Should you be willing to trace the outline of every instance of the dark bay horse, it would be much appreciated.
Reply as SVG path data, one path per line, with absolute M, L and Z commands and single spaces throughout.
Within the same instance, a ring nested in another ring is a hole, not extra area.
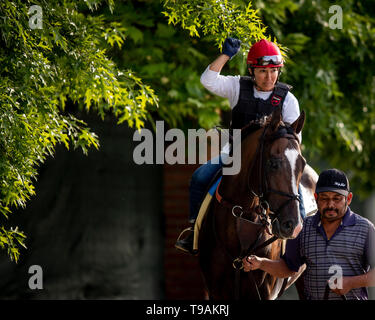
M 210 299 L 276 299 L 283 285 L 283 279 L 278 279 L 261 270 L 257 270 L 245 273 L 241 270 L 243 257 L 252 254 L 273 259 L 279 259 L 281 251 L 282 239 L 295 238 L 302 228 L 302 221 L 299 211 L 298 183 L 300 182 L 306 163 L 301 154 L 300 146 L 297 135 L 303 128 L 305 117 L 304 111 L 293 124 L 289 125 L 282 122 L 279 107 L 270 117 L 251 123 L 241 130 L 241 171 L 236 175 L 227 175 L 223 176 L 214 199 L 208 212 L 202 223 L 199 239 L 199 261 L 204 280 Z

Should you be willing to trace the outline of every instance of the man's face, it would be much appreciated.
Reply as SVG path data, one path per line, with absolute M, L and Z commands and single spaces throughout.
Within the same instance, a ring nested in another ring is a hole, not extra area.
M 254 74 L 255 82 L 257 90 L 262 91 L 271 91 L 273 90 L 278 77 L 279 69 L 280 68 L 261 68 L 258 67 L 254 68 Z M 251 69 L 250 72 L 251 74 Z
M 352 198 L 352 193 L 349 193 L 348 196 L 345 196 L 335 192 L 323 192 L 314 195 L 317 203 L 318 209 L 321 214 L 323 219 L 330 222 L 340 219 L 344 216 L 348 206 L 351 202 Z

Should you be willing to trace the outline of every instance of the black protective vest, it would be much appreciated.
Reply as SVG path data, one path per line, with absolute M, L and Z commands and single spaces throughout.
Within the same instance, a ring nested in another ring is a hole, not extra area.
M 277 82 L 273 91 L 268 99 L 266 100 L 254 97 L 254 84 L 250 77 L 244 76 L 240 78 L 240 89 L 238 102 L 232 111 L 232 118 L 231 129 L 241 129 L 251 121 L 256 120 L 269 115 L 278 107 L 282 108 L 286 95 L 293 87 L 289 85 L 281 82 Z

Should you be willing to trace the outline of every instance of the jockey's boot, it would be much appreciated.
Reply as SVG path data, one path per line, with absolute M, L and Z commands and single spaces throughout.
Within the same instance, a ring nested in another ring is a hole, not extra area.
M 193 249 L 194 239 L 194 225 L 183 230 L 179 236 L 175 244 L 175 247 L 180 250 L 186 253 L 189 253 L 195 255 L 198 251 Z M 187 234 L 188 235 L 183 238 L 182 237 L 186 232 Z

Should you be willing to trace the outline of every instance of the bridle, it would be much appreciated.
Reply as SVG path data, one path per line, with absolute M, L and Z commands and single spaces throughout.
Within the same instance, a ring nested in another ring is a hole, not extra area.
M 260 217 L 264 224 L 264 213 L 270 217 L 272 222 L 277 219 L 283 208 L 287 206 L 292 201 L 301 201 L 299 194 L 287 193 L 282 191 L 269 188 L 267 182 L 267 169 L 264 158 L 264 148 L 265 142 L 273 142 L 281 138 L 286 138 L 290 140 L 294 140 L 299 141 L 298 137 L 291 127 L 283 126 L 277 132 L 266 138 L 266 132 L 269 126 L 266 125 L 259 139 L 259 142 L 248 173 L 247 180 L 247 187 L 252 199 L 253 198 L 258 198 L 258 206 L 245 209 L 238 205 L 232 203 L 221 196 L 219 192 L 220 183 L 216 190 L 216 198 L 220 204 L 230 209 L 235 217 L 241 217 L 245 213 L 251 213 L 256 212 Z M 289 198 L 281 204 L 277 210 L 273 211 L 271 210 L 267 200 L 269 193 L 273 193 Z M 256 193 L 251 186 L 251 177 L 254 170 L 256 170 L 261 173 L 258 183 L 259 188 Z M 255 165 L 258 161 L 258 167 Z M 239 211 L 241 213 L 236 213 L 235 211 Z
M 299 144 L 299 139 L 294 131 L 291 127 L 285 126 L 279 127 L 277 132 L 266 138 L 266 132 L 269 126 L 265 126 L 265 127 L 260 138 L 260 141 L 250 169 L 248 173 L 247 181 L 248 191 L 253 195 L 258 198 L 262 210 L 261 211 L 265 210 L 270 217 L 272 223 L 276 220 L 283 209 L 285 207 L 292 201 L 301 201 L 299 194 L 288 193 L 278 190 L 273 189 L 268 187 L 267 180 L 267 167 L 264 158 L 264 146 L 266 141 L 271 143 L 281 138 L 285 138 L 289 140 L 296 140 Z M 288 198 L 275 211 L 271 211 L 267 200 L 269 193 L 273 193 Z M 255 193 L 251 187 L 251 180 L 250 178 L 254 169 L 256 160 L 258 159 L 259 167 L 255 169 L 262 174 L 259 175 L 258 187 L 259 185 L 258 193 Z
M 264 155 L 265 150 L 264 146 L 266 142 L 273 142 L 281 138 L 293 139 L 299 141 L 298 137 L 292 128 L 287 126 L 280 126 L 277 131 L 266 138 L 266 132 L 270 125 L 265 125 L 259 140 L 258 146 L 249 169 L 247 179 L 247 187 L 253 201 L 251 206 L 247 209 L 233 203 L 222 197 L 219 192 L 220 182 L 216 190 L 216 199 L 221 205 L 231 210 L 233 216 L 241 222 L 245 221 L 250 224 L 259 227 L 257 238 L 255 242 L 246 248 L 241 247 L 241 254 L 235 258 L 231 255 L 216 233 L 215 220 L 213 217 L 213 228 L 216 239 L 221 246 L 232 261 L 232 265 L 236 271 L 235 280 L 235 298 L 239 299 L 240 281 L 240 272 L 243 268 L 243 264 L 242 259 L 257 251 L 266 247 L 278 239 L 276 235 L 272 234 L 269 230 L 270 225 L 277 219 L 281 211 L 292 201 L 301 201 L 299 194 L 287 193 L 269 188 L 267 182 L 267 168 Z M 269 193 L 274 193 L 287 198 L 275 211 L 272 211 L 267 201 Z M 251 186 L 250 178 L 255 169 L 259 172 L 258 189 L 256 193 Z M 252 215 L 254 211 L 259 218 L 260 223 L 242 218 L 244 214 L 248 213 Z M 269 235 L 273 236 L 260 244 L 264 229 Z M 255 286 L 260 301 L 261 298 L 258 287 L 252 273 L 249 271 Z M 255 206 L 252 204 L 259 203 Z M 242 140 L 246 137 L 242 137 Z

